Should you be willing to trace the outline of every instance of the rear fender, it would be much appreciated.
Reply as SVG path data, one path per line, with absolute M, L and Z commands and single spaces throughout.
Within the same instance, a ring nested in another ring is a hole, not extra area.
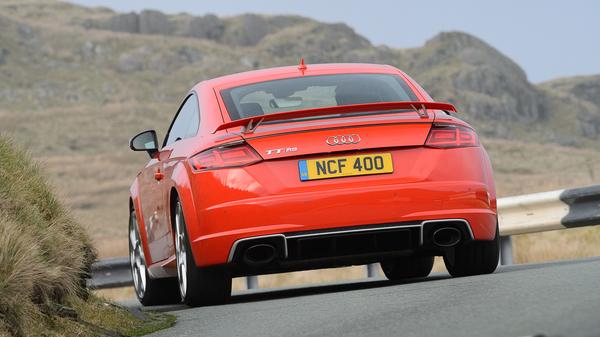
M 488 189 L 489 199 L 490 203 L 490 207 L 497 213 L 497 200 L 495 182 L 493 175 L 493 170 L 492 166 L 491 161 L 488 154 L 483 145 L 481 145 L 483 154 L 484 161 L 483 166 L 484 164 L 484 171 L 485 179 Z
M 191 174 L 186 166 L 180 162 L 175 167 L 172 174 L 172 181 L 174 182 L 174 186 L 170 189 L 169 200 L 173 201 L 175 197 L 178 197 L 182 205 L 183 213 L 188 235 L 190 242 L 200 235 L 199 223 L 194 200 L 191 183 L 190 184 L 189 174 Z M 169 219 L 173 219 L 173 209 L 171 206 L 170 209 Z

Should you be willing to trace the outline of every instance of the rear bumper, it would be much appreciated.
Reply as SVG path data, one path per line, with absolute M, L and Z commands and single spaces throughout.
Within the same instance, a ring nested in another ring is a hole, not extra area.
M 489 240 L 494 238 L 496 230 L 496 211 L 490 204 L 486 184 L 461 182 L 403 184 L 342 189 L 307 193 L 299 193 L 251 198 L 233 201 L 202 209 L 199 215 L 199 222 L 202 230 L 190 235 L 192 239 L 192 248 L 197 265 L 204 266 L 227 263 L 234 245 L 238 240 L 260 236 L 278 234 L 290 235 L 294 233 L 379 224 L 420 224 L 424 221 L 444 219 L 460 219 L 466 221 L 473 240 Z
M 234 276 L 238 276 L 330 267 L 378 262 L 398 256 L 419 254 L 440 255 L 456 244 L 462 244 L 474 239 L 469 223 L 462 219 L 444 219 L 418 222 L 361 226 L 281 234 L 275 234 L 239 239 L 232 245 L 227 261 Z M 434 243 L 433 236 L 443 228 L 453 228 L 458 234 L 455 243 L 441 245 Z M 266 247 L 271 248 L 256 260 L 252 250 Z

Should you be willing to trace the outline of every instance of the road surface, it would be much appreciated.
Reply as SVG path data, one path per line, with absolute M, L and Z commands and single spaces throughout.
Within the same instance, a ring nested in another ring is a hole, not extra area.
M 154 337 L 171 336 L 259 336 L 263 337 L 298 336 L 461 336 L 595 336 L 600 336 L 600 257 L 584 260 L 500 267 L 495 274 L 462 278 L 452 278 L 446 274 L 436 274 L 424 280 L 402 283 L 394 283 L 380 279 L 293 288 L 264 290 L 234 294 L 230 303 L 218 306 L 194 308 L 182 306 L 163 307 L 154 309 L 170 310 L 178 317 L 175 327 L 150 335 Z

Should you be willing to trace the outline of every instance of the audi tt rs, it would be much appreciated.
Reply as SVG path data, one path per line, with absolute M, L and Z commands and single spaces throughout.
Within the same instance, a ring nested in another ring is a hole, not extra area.
M 498 261 L 498 236 L 496 196 L 490 161 L 473 128 L 457 117 L 454 105 L 434 101 L 421 86 L 403 72 L 391 66 L 364 64 L 337 64 L 293 66 L 247 72 L 201 81 L 186 94 L 160 145 L 155 130 L 143 131 L 130 140 L 130 149 L 149 153 L 150 159 L 131 185 L 129 234 L 130 256 L 136 294 L 144 305 L 182 301 L 190 305 L 220 304 L 230 296 L 232 277 L 375 263 L 379 262 L 386 277 L 392 280 L 426 277 L 431 271 L 435 256 L 442 256 L 451 276 L 464 276 L 494 272 Z

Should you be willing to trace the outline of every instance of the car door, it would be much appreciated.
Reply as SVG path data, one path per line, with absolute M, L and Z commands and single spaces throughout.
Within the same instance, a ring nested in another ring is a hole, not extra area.
M 159 169 L 159 161 L 157 157 L 151 159 L 138 176 L 141 207 L 141 212 L 145 229 L 150 256 L 146 256 L 147 263 L 151 264 L 157 261 L 157 257 L 155 253 L 155 248 L 153 244 L 156 240 L 157 231 L 159 227 L 159 218 L 158 214 L 160 209 L 161 201 L 161 196 L 159 184 L 155 177 Z
M 172 171 L 176 164 L 181 160 L 186 158 L 176 157 L 172 157 L 173 152 L 180 153 L 183 151 L 174 151 L 183 146 L 197 133 L 199 125 L 199 114 L 198 101 L 196 95 L 192 93 L 186 97 L 171 125 L 163 143 L 163 147 L 159 153 L 159 161 L 157 165 L 156 171 L 160 173 L 161 180 L 157 182 L 157 188 L 156 192 L 160 195 L 157 197 L 156 218 L 156 222 L 153 234 L 154 240 L 151 245 L 153 249 L 153 257 L 158 261 L 166 259 L 173 255 L 174 251 L 173 229 L 170 223 L 170 206 L 169 193 L 172 186 L 175 186 L 175 182 L 171 180 Z

